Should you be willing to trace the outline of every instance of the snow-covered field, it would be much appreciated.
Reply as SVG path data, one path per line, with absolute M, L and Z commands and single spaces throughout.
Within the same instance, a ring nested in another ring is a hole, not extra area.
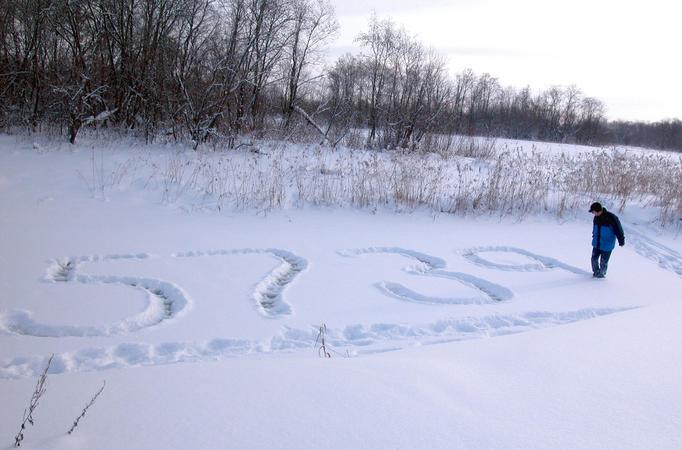
M 184 184 L 155 181 L 154 167 L 171 167 L 167 153 L 120 146 L 103 153 L 86 146 L 73 150 L 0 137 L 0 448 L 11 448 L 36 383 L 50 355 L 54 354 L 44 395 L 21 447 L 66 449 L 231 448 L 238 449 L 627 448 L 682 449 L 682 237 L 647 223 L 648 211 L 627 210 L 621 215 L 626 229 L 626 247 L 615 249 L 606 280 L 594 280 L 589 270 L 591 217 L 586 211 L 560 223 L 551 215 L 514 219 L 353 208 L 270 208 L 240 212 L 219 207 L 219 200 L 185 200 Z M 71 436 L 65 433 L 105 379 L 107 386 Z M 320 348 L 320 328 L 324 328 L 325 348 Z

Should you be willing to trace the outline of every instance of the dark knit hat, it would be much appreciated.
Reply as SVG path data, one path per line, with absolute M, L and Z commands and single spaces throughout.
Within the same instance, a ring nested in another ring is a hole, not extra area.
M 603 210 L 603 209 L 602 205 L 598 202 L 595 202 L 591 204 L 589 211 L 590 213 L 593 212 L 599 212 Z

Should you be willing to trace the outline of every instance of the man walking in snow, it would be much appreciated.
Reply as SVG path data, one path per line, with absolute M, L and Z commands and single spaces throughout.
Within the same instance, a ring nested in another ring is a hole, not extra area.
M 596 202 L 590 206 L 590 211 L 594 216 L 593 221 L 592 246 L 593 247 L 591 261 L 593 277 L 600 278 L 604 278 L 607 271 L 609 259 L 614 248 L 617 239 L 619 246 L 624 246 L 625 240 L 624 234 L 621 223 L 616 215 L 608 211 L 600 203 Z

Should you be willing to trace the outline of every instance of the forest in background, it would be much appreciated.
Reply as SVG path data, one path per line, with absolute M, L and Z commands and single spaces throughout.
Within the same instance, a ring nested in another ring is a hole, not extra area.
M 332 5 L 327 0 L 2 0 L 0 11 L 0 129 L 22 128 L 33 131 L 57 130 L 73 143 L 83 127 L 114 127 L 138 134 L 149 142 L 159 139 L 190 140 L 195 145 L 216 140 L 234 147 L 242 137 L 289 139 L 315 139 L 333 146 L 342 142 L 369 148 L 428 149 L 437 140 L 450 135 L 479 135 L 595 145 L 621 144 L 682 151 L 682 121 L 673 119 L 653 123 L 607 121 L 605 105 L 598 99 L 584 95 L 577 86 L 556 86 L 543 91 L 503 86 L 495 77 L 467 70 L 453 77 L 447 70 L 447 60 L 424 45 L 388 19 L 371 18 L 366 31 L 357 36 L 360 53 L 343 55 L 330 63 L 325 52 L 339 28 Z

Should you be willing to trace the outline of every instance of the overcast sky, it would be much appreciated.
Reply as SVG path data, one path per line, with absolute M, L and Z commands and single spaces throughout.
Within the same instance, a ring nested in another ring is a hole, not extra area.
M 611 119 L 655 121 L 668 118 L 682 118 L 682 0 L 423 0 L 333 0 L 340 26 L 340 34 L 330 50 L 335 57 L 347 51 L 358 53 L 354 38 L 367 27 L 371 13 L 375 11 L 380 19 L 390 18 L 426 45 L 447 56 L 453 76 L 467 67 L 479 74 L 486 72 L 497 78 L 503 86 L 522 87 L 528 85 L 536 91 L 555 85 L 576 85 L 586 95 L 601 99 L 607 107 L 607 116 Z

